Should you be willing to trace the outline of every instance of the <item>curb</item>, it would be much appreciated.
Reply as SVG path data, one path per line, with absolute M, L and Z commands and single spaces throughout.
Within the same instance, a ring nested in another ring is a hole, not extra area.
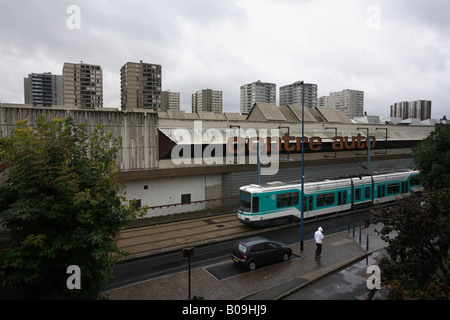
M 272 300 L 280 300 L 305 287 L 335 272 L 343 269 L 348 266 L 353 264 L 367 257 L 372 254 L 372 251 L 365 253 L 353 259 L 340 264 L 336 267 L 322 274 L 316 278 L 315 278 L 304 283 L 288 291 L 283 294 L 276 297 Z
M 338 263 L 333 266 L 331 266 L 332 268 L 321 274 L 315 278 L 289 290 L 284 293 L 273 298 L 270 300 L 280 300 L 307 286 L 335 272 L 343 269 L 350 265 L 351 265 L 371 255 L 374 252 L 370 251 L 352 259 L 342 263 Z M 237 298 L 234 300 L 243 300 L 266 290 L 270 290 L 272 287 L 267 288 L 258 290 L 252 293 Z M 318 271 L 314 271 L 309 274 L 315 273 Z

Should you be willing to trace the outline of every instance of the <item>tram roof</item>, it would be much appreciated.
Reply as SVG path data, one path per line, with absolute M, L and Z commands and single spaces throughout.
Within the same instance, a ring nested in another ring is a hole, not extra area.
M 396 176 L 404 176 L 405 174 L 409 174 L 419 171 L 405 170 L 401 170 L 396 172 L 390 171 L 380 172 L 376 172 L 371 175 L 366 175 L 344 176 L 330 178 L 318 179 L 305 179 L 304 181 L 305 189 L 309 187 L 313 187 L 322 183 L 329 184 L 340 184 L 345 182 L 349 183 L 352 178 L 354 182 L 367 183 L 368 178 L 369 180 L 372 175 L 375 181 L 382 181 L 384 178 Z M 272 191 L 283 190 L 289 188 L 296 188 L 301 189 L 301 180 L 294 180 L 292 181 L 276 181 L 268 182 L 259 185 L 255 184 L 246 185 L 241 187 L 240 190 L 251 192 Z

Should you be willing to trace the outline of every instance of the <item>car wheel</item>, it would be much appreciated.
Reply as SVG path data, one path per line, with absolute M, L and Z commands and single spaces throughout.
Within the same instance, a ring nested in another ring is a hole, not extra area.
M 284 253 L 282 258 L 283 260 L 284 261 L 285 261 L 289 260 L 289 254 L 288 253 Z
M 256 263 L 253 261 L 249 263 L 248 266 L 248 267 L 250 271 L 254 271 L 256 268 Z

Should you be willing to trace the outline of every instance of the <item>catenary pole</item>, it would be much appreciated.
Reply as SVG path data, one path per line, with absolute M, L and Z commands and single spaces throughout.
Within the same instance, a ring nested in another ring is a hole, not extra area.
M 301 220 L 300 241 L 300 251 L 303 252 L 304 244 L 304 88 L 304 81 L 302 81 L 302 133 L 301 154 Z

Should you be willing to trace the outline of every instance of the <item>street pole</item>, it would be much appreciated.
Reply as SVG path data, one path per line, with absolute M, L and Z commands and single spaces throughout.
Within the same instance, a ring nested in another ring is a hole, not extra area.
M 301 154 L 301 232 L 300 247 L 300 251 L 303 252 L 304 244 L 304 81 L 302 81 L 302 133 Z
M 370 167 L 370 145 L 371 143 L 369 134 L 367 135 L 368 151 L 368 174 L 370 175 L 371 172 Z
M 260 143 L 258 139 L 257 144 L 257 185 L 260 185 L 260 176 L 261 172 L 260 163 Z

